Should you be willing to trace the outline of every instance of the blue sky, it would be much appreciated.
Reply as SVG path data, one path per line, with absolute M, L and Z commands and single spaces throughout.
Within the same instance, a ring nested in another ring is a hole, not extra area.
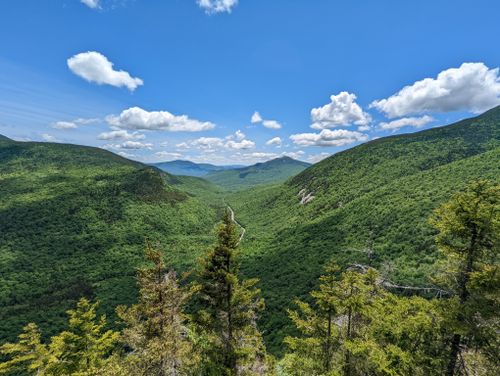
M 252 163 L 284 155 L 312 161 L 378 137 L 416 131 L 445 124 L 479 113 L 500 103 L 500 51 L 498 47 L 500 2 L 493 0 L 460 1 L 456 0 L 389 1 L 279 0 L 18 0 L 0 2 L 0 134 L 20 140 L 66 142 L 103 147 L 133 159 L 149 162 L 177 159 L 211 162 L 219 164 Z

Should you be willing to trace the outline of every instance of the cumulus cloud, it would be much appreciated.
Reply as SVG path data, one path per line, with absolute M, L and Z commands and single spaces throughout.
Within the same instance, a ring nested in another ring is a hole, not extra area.
M 270 129 L 281 129 L 282 127 L 282 125 L 278 122 L 274 120 L 263 120 L 262 123 L 263 126 Z
M 118 71 L 113 69 L 113 63 L 108 60 L 105 56 L 98 52 L 92 51 L 76 54 L 67 60 L 67 64 L 69 68 L 73 73 L 90 82 L 94 82 L 98 84 L 106 84 L 117 87 L 127 87 L 130 91 L 134 91 L 139 86 L 143 85 L 143 80 L 139 78 L 134 78 L 127 72 L 122 70 Z
M 281 146 L 282 142 L 281 138 L 279 137 L 274 137 L 266 142 L 266 145 L 273 146 Z
M 260 114 L 259 112 L 255 111 L 251 118 L 251 123 L 254 124 L 259 123 L 263 121 L 263 119 Z
M 147 111 L 138 107 L 133 107 L 123 111 L 120 115 L 110 115 L 105 120 L 112 126 L 119 128 L 141 130 L 159 130 L 175 132 L 194 132 L 210 130 L 216 126 L 210 122 L 204 122 L 192 119 L 185 115 L 174 115 L 167 111 Z
M 96 9 L 100 8 L 100 0 L 80 0 L 81 2 L 87 6 L 92 9 Z
M 65 130 L 74 129 L 78 128 L 79 125 L 86 125 L 95 123 L 100 121 L 100 119 L 90 118 L 92 119 L 89 119 L 80 118 L 70 121 L 59 121 L 53 124 L 52 128 L 56 129 Z
M 331 154 L 326 152 L 322 152 L 322 153 L 311 155 L 308 156 L 307 161 L 311 163 L 316 163 L 330 156 Z
M 467 111 L 479 113 L 491 108 L 500 104 L 500 80 L 498 68 L 490 69 L 483 63 L 464 63 L 458 68 L 450 68 L 439 73 L 436 78 L 427 78 L 405 87 L 395 94 L 385 99 L 373 101 L 370 107 L 377 109 L 391 118 L 399 117 L 426 112 L 438 112 Z
M 274 120 L 267 120 L 263 119 L 259 112 L 255 111 L 251 118 L 251 123 L 254 124 L 260 123 L 265 127 L 271 129 L 280 129 L 283 127 L 282 126 L 278 121 Z
M 325 129 L 318 133 L 306 133 L 291 135 L 290 138 L 296 145 L 303 146 L 320 146 L 324 147 L 333 146 L 342 146 L 358 142 L 368 141 L 368 135 L 356 131 L 342 130 L 333 130 Z
M 103 146 L 103 148 L 108 149 L 123 149 L 132 150 L 147 149 L 151 149 L 154 145 L 150 143 L 146 143 L 138 141 L 133 141 L 129 140 L 124 142 L 120 144 L 108 144 Z
M 75 122 L 61 121 L 59 121 L 52 125 L 52 128 L 56 129 L 65 130 L 74 129 L 78 128 L 77 124 L 73 123 Z
M 137 132 L 130 133 L 126 130 L 115 130 L 108 132 L 104 132 L 100 134 L 99 133 L 98 139 L 101 140 L 140 140 L 145 138 L 145 135 Z
M 246 149 L 251 149 L 255 147 L 255 143 L 252 141 L 244 139 L 244 140 L 239 141 L 235 141 L 231 140 L 227 142 L 226 141 L 225 147 L 229 149 L 237 150 Z
M 57 139 L 55 136 L 45 133 L 41 135 L 42 140 L 46 142 L 61 142 L 61 140 Z
M 362 110 L 362 109 L 356 102 L 356 95 L 345 91 L 330 97 L 330 103 L 318 108 L 313 108 L 311 111 L 311 119 L 313 123 L 310 128 L 319 130 L 343 126 L 353 125 L 365 126 L 369 124 L 371 120 L 370 115 Z
M 402 118 L 388 122 L 383 122 L 379 124 L 380 129 L 387 130 L 391 130 L 395 131 L 403 127 L 408 126 L 419 128 L 435 120 L 433 117 L 426 115 L 421 117 L 410 117 Z
M 238 0 L 197 0 L 198 5 L 203 9 L 209 14 L 225 12 L 230 13 L 234 7 L 238 4 Z
M 177 148 L 182 149 L 193 149 L 193 148 L 201 150 L 205 152 L 214 152 L 220 150 L 240 150 L 251 149 L 255 147 L 255 142 L 247 139 L 244 133 L 239 130 L 233 134 L 228 136 L 223 139 L 218 137 L 201 137 L 197 139 L 184 142 L 177 144 Z
M 171 152 L 163 151 L 159 151 L 161 152 L 156 152 L 155 155 L 156 156 L 160 158 L 177 159 L 182 158 L 183 155 L 180 153 Z

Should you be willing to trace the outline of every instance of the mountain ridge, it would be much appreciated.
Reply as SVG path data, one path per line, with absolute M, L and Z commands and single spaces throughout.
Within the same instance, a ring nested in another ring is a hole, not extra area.
M 258 163 L 245 167 L 223 171 L 219 171 L 211 172 L 203 177 L 207 180 L 222 187 L 227 190 L 239 190 L 260 185 L 281 183 L 309 167 L 311 164 L 285 156 Z

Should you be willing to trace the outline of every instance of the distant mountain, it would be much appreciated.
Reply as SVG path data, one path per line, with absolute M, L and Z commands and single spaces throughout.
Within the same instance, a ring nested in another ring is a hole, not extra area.
M 182 160 L 175 160 L 173 161 L 163 162 L 152 164 L 154 166 L 164 171 L 174 175 L 180 175 L 198 177 L 202 177 L 206 175 L 211 172 L 217 171 L 221 171 L 239 168 L 244 167 L 240 165 L 226 166 L 219 166 L 206 163 L 195 163 L 190 161 Z
M 282 157 L 276 159 L 246 167 L 221 171 L 216 171 L 208 173 L 204 178 L 215 184 L 216 184 L 227 190 L 238 190 L 264 184 L 279 183 L 284 181 L 308 168 L 311 164 L 293 159 L 289 157 Z
M 7 137 L 0 134 L 0 141 L 13 141 Z

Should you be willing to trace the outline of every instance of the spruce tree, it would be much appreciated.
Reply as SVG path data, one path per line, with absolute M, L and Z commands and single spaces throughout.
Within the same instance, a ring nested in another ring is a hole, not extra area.
M 135 375 L 168 376 L 178 376 L 191 374 L 189 370 L 195 367 L 196 356 L 189 338 L 189 331 L 187 325 L 187 317 L 183 310 L 191 292 L 181 286 L 174 270 L 167 271 L 161 252 L 153 248 L 148 241 L 146 247 L 146 257 L 154 265 L 139 270 L 139 296 L 138 303 L 129 308 L 120 307 L 116 310 L 126 326 L 122 332 L 122 342 L 133 351 L 128 357 L 129 373 Z
M 201 262 L 201 270 L 199 274 L 197 289 L 197 304 L 200 309 L 194 316 L 203 341 L 205 341 L 204 352 L 204 374 L 211 375 L 257 375 L 266 372 L 264 345 L 260 333 L 257 328 L 257 316 L 259 311 L 263 309 L 264 303 L 259 290 L 255 286 L 258 281 L 254 279 L 240 281 L 238 277 L 239 264 L 236 259 L 236 253 L 239 241 L 237 231 L 229 212 L 226 212 L 217 233 L 218 240 L 217 244 L 206 256 Z
M 106 319 L 104 315 L 97 317 L 96 310 L 98 303 L 91 304 L 86 298 L 81 298 L 77 304 L 76 309 L 68 311 L 69 317 L 69 329 L 52 338 L 49 348 L 50 350 L 51 359 L 48 369 L 48 374 L 62 375 L 86 375 L 91 374 L 105 363 L 112 350 L 115 346 L 117 342 L 119 333 L 110 330 L 104 331 L 106 324 Z
M 329 263 L 325 268 L 325 272 L 320 278 L 319 290 L 313 291 L 311 295 L 315 301 L 314 309 L 310 304 L 296 299 L 296 303 L 300 311 L 288 310 L 289 316 L 299 330 L 303 333 L 304 337 L 286 337 L 285 342 L 292 352 L 286 356 L 285 367 L 295 372 L 306 373 L 313 375 L 320 374 L 328 374 L 334 367 L 335 360 L 334 355 L 339 345 L 339 330 L 334 321 L 336 317 L 339 304 L 335 291 L 340 277 L 339 269 L 335 263 Z
M 18 342 L 14 343 L 6 343 L 0 347 L 0 354 L 7 356 L 10 360 L 0 363 L 0 374 L 20 372 L 25 371 L 35 375 L 44 375 L 49 361 L 49 352 L 47 346 L 41 342 L 41 334 L 39 329 L 36 324 L 30 323 L 23 328 L 23 332 L 18 337 Z
M 464 192 L 457 194 L 449 201 L 436 210 L 431 222 L 439 232 L 436 239 L 438 247 L 446 258 L 446 264 L 441 278 L 453 292 L 455 296 L 447 305 L 445 314 L 450 320 L 448 327 L 452 329 L 446 376 L 452 376 L 465 372 L 462 353 L 462 347 L 479 348 L 492 358 L 492 365 L 497 364 L 498 348 L 498 326 L 495 330 L 495 321 L 498 317 L 498 292 L 500 225 L 500 186 L 481 180 L 470 184 Z

